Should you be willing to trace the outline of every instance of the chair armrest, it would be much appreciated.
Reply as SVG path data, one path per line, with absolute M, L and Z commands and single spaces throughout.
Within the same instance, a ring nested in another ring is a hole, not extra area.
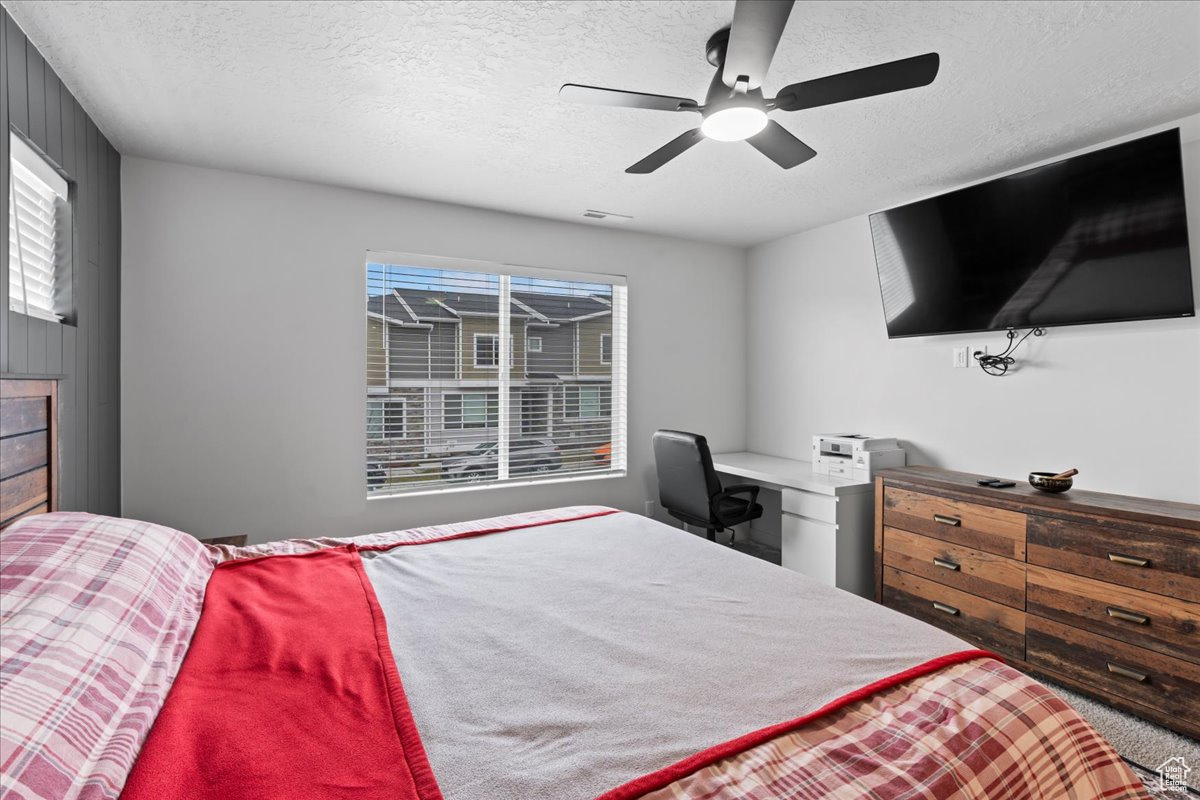
M 754 504 L 762 487 L 754 484 L 740 484 L 726 487 L 711 498 L 710 507 L 713 517 L 723 526 L 728 527 L 729 523 L 725 520 L 717 510 L 720 500 L 731 495 L 749 495 L 748 502 Z
M 714 497 L 721 497 L 739 494 L 749 494 L 751 503 L 756 502 L 761 486 L 754 484 L 740 484 L 726 487 Z

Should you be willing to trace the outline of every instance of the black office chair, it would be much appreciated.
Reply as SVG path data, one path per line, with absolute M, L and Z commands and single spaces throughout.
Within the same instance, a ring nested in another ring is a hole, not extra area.
M 659 429 L 652 438 L 659 488 L 660 503 L 669 514 L 685 523 L 705 528 L 709 540 L 716 541 L 716 532 L 763 516 L 763 507 L 756 502 L 760 487 L 755 485 L 734 485 L 723 489 L 714 469 L 710 451 L 705 437 L 698 434 Z M 728 543 L 733 546 L 733 532 Z

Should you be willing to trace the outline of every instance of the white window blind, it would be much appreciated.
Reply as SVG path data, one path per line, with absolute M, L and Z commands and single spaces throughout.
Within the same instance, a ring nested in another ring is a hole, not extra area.
M 626 474 L 626 286 L 620 276 L 566 273 L 371 252 L 366 265 L 367 357 L 367 492 L 369 497 Z M 389 416 L 399 413 L 403 421 L 389 425 Z
M 11 149 L 9 195 L 9 310 L 53 321 L 61 321 L 66 311 L 66 290 L 70 280 L 71 224 L 68 184 L 51 166 L 19 137 L 10 133 Z

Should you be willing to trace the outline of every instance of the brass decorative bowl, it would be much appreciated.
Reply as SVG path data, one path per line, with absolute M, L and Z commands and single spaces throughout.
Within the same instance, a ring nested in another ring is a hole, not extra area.
M 1030 472 L 1028 479 L 1029 484 L 1035 488 L 1050 493 L 1060 493 L 1069 490 L 1073 484 L 1073 478 L 1059 478 L 1053 477 L 1058 473 L 1048 472 Z

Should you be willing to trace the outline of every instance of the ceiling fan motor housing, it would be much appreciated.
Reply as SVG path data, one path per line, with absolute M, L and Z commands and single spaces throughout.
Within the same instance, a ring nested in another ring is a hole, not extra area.
M 709 63 L 720 70 L 724 65 L 726 52 L 731 30 L 728 26 L 714 33 L 709 39 L 706 45 L 706 57 Z

